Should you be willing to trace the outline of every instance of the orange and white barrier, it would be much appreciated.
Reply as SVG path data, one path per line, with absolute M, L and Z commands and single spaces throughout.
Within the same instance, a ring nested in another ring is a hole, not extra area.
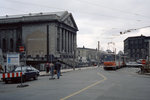
M 2 78 L 2 74 L 0 74 L 0 82 Z
M 1 79 L 10 78 L 21 77 L 22 76 L 22 72 L 17 72 L 13 73 L 6 73 L 0 74 L 0 79 L 3 78 Z

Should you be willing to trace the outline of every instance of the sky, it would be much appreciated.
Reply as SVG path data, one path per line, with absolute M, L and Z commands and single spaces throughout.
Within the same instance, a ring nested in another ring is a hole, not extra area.
M 71 12 L 79 29 L 77 33 L 77 46 L 79 47 L 94 48 L 98 48 L 98 41 L 100 41 L 100 49 L 102 50 L 106 50 L 109 48 L 111 49 L 116 48 L 116 51 L 123 51 L 123 46 L 124 48 L 123 42 L 127 37 L 144 35 L 145 36 L 150 36 L 150 8 L 149 3 L 150 5 L 150 0 L 0 0 L 0 16 L 12 15 L 21 14 L 35 13 L 46 12 L 51 12 L 66 11 Z M 122 35 L 120 35 L 120 32 L 123 32 L 130 29 L 137 29 Z M 111 44 L 108 46 L 109 41 L 114 43 L 114 45 Z M 143 28 L 146 27 L 148 28 Z

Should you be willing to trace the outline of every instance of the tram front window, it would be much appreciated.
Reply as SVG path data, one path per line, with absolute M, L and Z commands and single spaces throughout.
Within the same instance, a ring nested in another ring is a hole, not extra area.
M 109 55 L 105 56 L 104 62 L 105 61 L 114 61 L 115 60 L 115 56 L 113 55 Z

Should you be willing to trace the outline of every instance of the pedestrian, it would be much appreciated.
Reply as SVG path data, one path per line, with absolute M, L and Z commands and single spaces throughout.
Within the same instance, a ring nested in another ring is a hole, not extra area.
M 60 72 L 61 68 L 61 62 L 60 64 L 59 60 L 57 60 L 56 65 L 57 77 L 58 80 L 60 78 L 61 70 Z
M 55 79 L 54 76 L 54 64 L 52 63 L 50 63 L 50 68 L 51 72 L 50 70 L 51 79 Z
M 46 69 L 46 73 L 49 73 L 50 66 L 48 62 L 45 64 Z
M 2 65 L 0 65 L 0 72 L 3 72 L 4 71 Z

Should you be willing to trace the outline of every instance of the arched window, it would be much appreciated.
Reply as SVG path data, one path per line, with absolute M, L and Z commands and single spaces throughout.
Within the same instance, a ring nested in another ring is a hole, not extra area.
M 14 44 L 14 42 L 12 38 L 10 40 L 10 51 L 13 52 Z

